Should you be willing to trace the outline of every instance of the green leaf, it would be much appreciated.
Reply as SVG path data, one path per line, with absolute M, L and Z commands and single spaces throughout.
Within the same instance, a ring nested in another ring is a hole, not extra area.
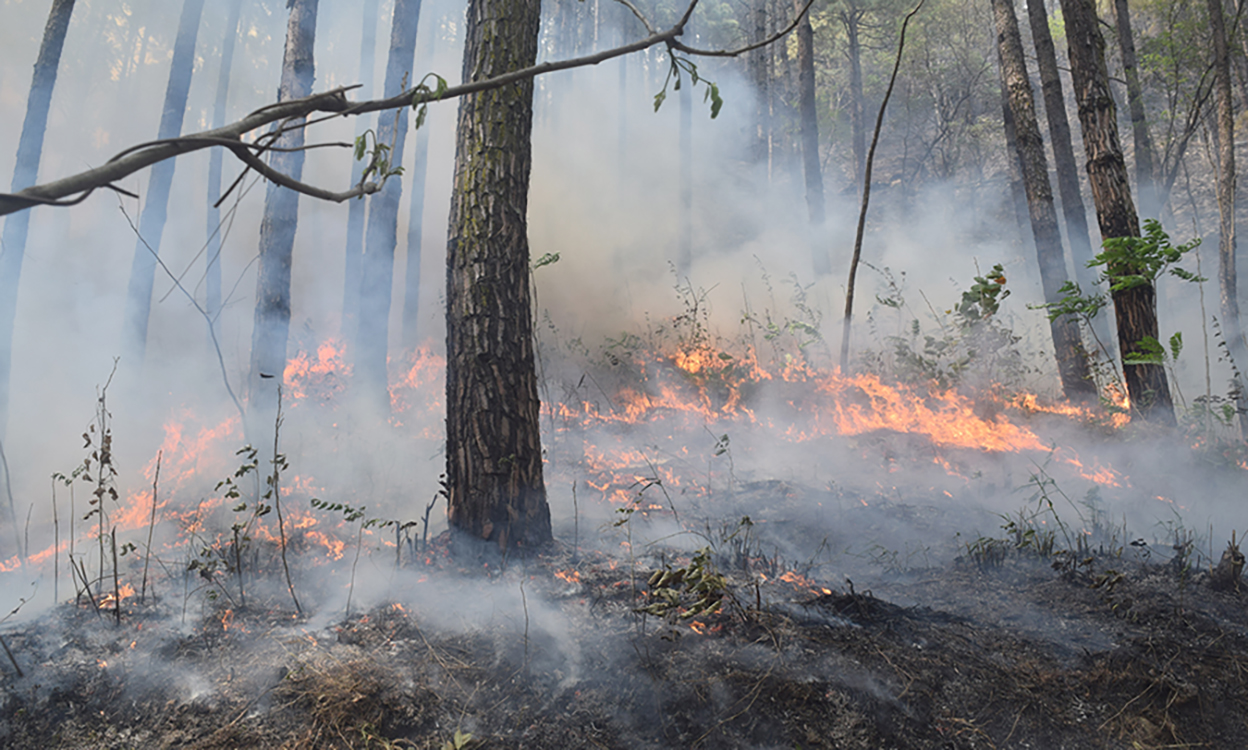
M 665 100 L 667 95 L 666 92 L 666 88 L 655 95 L 654 100 L 654 111 L 657 113 Z
M 554 253 L 546 253 L 533 262 L 532 266 L 533 270 L 549 265 L 551 265 L 559 261 L 561 256 L 558 252 Z
M 366 134 L 362 134 L 354 140 L 354 157 L 357 162 L 364 158 L 366 150 Z
M 1169 343 L 1172 361 L 1177 361 L 1183 348 L 1183 342 L 1181 332 L 1176 332 L 1169 338 Z

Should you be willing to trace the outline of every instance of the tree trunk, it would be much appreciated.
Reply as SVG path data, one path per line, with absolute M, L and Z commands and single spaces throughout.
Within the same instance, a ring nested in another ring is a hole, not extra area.
M 1035 250 L 1034 234 L 1028 231 L 1029 219 L 1026 192 L 1020 163 L 1016 124 L 1013 111 L 1010 106 L 1007 88 L 1003 85 L 1001 89 L 1001 99 L 1003 127 L 1006 149 L 1006 163 L 1009 182 L 1009 196 L 1017 229 L 1022 243 L 1028 250 Z M 998 55 L 999 67 L 1004 65 L 999 47 Z
M 679 133 L 678 137 L 679 157 L 679 176 L 678 180 L 679 202 L 679 220 L 677 258 L 676 263 L 679 278 L 686 278 L 690 273 L 692 261 L 692 242 L 693 198 L 692 175 L 692 82 L 685 76 L 679 92 Z
M 125 307 L 123 345 L 129 356 L 129 366 L 137 372 L 144 360 L 153 286 L 163 231 L 166 221 L 169 195 L 174 173 L 175 159 L 169 159 L 152 166 L 150 181 L 138 226 L 140 235 L 136 242 Z M 173 51 L 167 88 L 157 139 L 175 138 L 181 134 L 195 58 L 194 52 L 205 0 L 184 0 Z
M 18 146 L 11 192 L 16 192 L 36 184 L 50 106 L 65 38 L 74 6 L 74 0 L 54 0 L 51 8 L 33 73 L 27 108 Z M 0 246 L 0 435 L 4 434 L 7 425 L 12 359 L 12 349 L 18 289 L 29 225 L 31 209 L 10 215 L 5 219 L 3 242 Z
M 1217 194 L 1220 220 L 1219 245 L 1219 270 L 1218 274 L 1223 333 L 1239 376 L 1236 383 L 1237 407 L 1240 417 L 1241 434 L 1248 439 L 1248 402 L 1243 373 L 1248 364 L 1248 348 L 1245 344 L 1241 327 L 1237 291 L 1235 199 L 1236 181 L 1234 115 L 1234 103 L 1232 97 L 1230 61 L 1223 9 L 1221 0 L 1208 0 L 1207 4 L 1214 52 L 1214 65 L 1218 146 Z
M 401 332 L 404 352 L 412 352 L 420 343 L 419 315 L 423 234 L 423 219 L 428 160 L 429 124 L 427 120 L 416 133 L 414 166 L 410 174 L 411 194 L 407 240 L 403 315 Z M 437 39 L 436 24 L 426 20 L 425 31 L 417 47 L 418 55 L 414 76 L 423 76 L 433 58 L 434 47 Z
M 1104 56 L 1104 42 L 1091 0 L 1062 0 L 1071 67 L 1087 161 L 1087 169 L 1102 238 L 1139 237 L 1139 220 L 1131 197 L 1125 162 L 1118 136 L 1115 105 L 1110 92 Z M 1150 284 L 1112 294 L 1122 356 L 1139 351 L 1139 343 L 1146 337 L 1158 338 L 1154 288 Z M 1160 364 L 1123 364 L 1123 371 L 1132 405 L 1145 419 L 1165 425 L 1175 425 L 1175 417 L 1164 366 Z
M 365 250 L 362 261 L 359 297 L 359 324 L 354 361 L 357 385 L 362 388 L 364 397 L 383 414 L 388 414 L 390 407 L 387 376 L 387 357 L 389 322 L 392 297 L 394 260 L 397 241 L 397 220 L 402 191 L 402 179 L 391 177 L 380 191 L 370 198 Z M 414 84 L 412 77 L 421 0 L 396 0 L 384 88 L 385 95 L 395 95 Z M 393 113 L 384 111 L 379 117 L 377 138 L 380 143 L 393 145 L 389 155 L 391 166 L 402 165 L 408 122 L 408 108 L 402 108 Z
M 222 301 L 220 256 L 222 239 L 220 223 L 220 210 L 215 204 L 220 198 L 224 149 L 216 148 L 210 151 L 207 194 L 208 200 L 206 262 L 205 286 L 206 290 L 205 310 L 209 318 L 209 326 L 214 325 L 220 313 Z M 234 50 L 238 30 L 242 0 L 231 0 L 223 43 L 212 125 L 214 129 L 224 127 Z
M 1116 25 L 1128 95 L 1128 105 L 1134 141 L 1136 176 L 1140 209 L 1146 217 L 1159 217 L 1162 209 L 1156 185 L 1155 150 L 1147 125 L 1145 112 L 1127 0 L 1115 0 Z
M 349 201 L 344 272 L 344 291 L 341 330 L 344 337 L 351 337 L 356 333 L 358 325 L 359 298 L 365 222 L 368 203 L 363 199 Z M 378 0 L 364 0 L 362 12 L 363 29 L 361 45 L 360 78 L 361 88 L 358 98 L 363 99 L 370 97 L 375 73 L 375 54 L 377 27 Z M 365 161 L 354 161 L 352 172 L 352 185 L 357 184 L 362 179 Z M 367 129 L 367 119 L 360 116 L 357 120 L 356 137 L 362 136 Z
M 863 13 L 854 2 L 849 2 L 840 13 L 840 18 L 846 30 L 848 46 L 847 50 L 850 66 L 850 92 L 852 143 L 855 173 L 855 182 L 861 183 L 863 178 L 866 153 L 865 118 L 865 106 L 861 62 L 860 26 Z
M 1064 255 L 1050 183 L 1044 147 L 1036 116 L 1031 84 L 1026 68 L 1021 38 L 1012 0 L 992 0 L 1000 55 L 1002 83 L 1014 121 L 1016 146 L 1024 184 L 1044 294 L 1046 303 L 1057 303 L 1062 296 L 1060 290 L 1067 280 Z M 1073 401 L 1096 399 L 1096 389 L 1090 377 L 1076 321 L 1067 315 L 1049 323 L 1065 397 Z
M 268 429 L 285 366 L 290 317 L 291 271 L 298 216 L 299 193 L 270 183 L 267 188 L 260 234 L 259 262 L 248 388 L 252 430 Z M 318 0 L 291 0 L 278 100 L 285 101 L 310 95 L 314 76 L 314 51 Z M 304 152 L 300 150 L 305 142 L 302 118 L 293 122 L 275 144 L 277 148 L 294 150 L 272 152 L 270 165 L 297 180 L 302 178 Z M 269 441 L 252 439 L 254 444 L 265 445 Z M 263 433 L 254 433 L 258 439 Z
M 750 53 L 750 67 L 755 86 L 757 98 L 756 115 L 756 129 L 754 141 L 754 158 L 757 163 L 768 163 L 770 151 L 771 125 L 769 84 L 770 80 L 770 62 L 771 46 L 757 49 Z M 757 0 L 758 4 L 753 13 L 754 21 L 753 35 L 755 43 L 767 38 L 767 0 Z
M 1092 248 L 1084 203 L 1082 197 L 1063 91 L 1047 14 L 1043 0 L 1031 0 L 1027 5 L 1034 46 L 1036 52 L 1046 115 L 1058 180 L 1058 188 L 1077 282 L 1085 292 L 1092 292 L 1097 286 L 1097 275 L 1088 266 L 1094 255 Z
M 544 488 L 529 279 L 530 270 L 526 218 L 531 156 L 533 82 L 526 80 L 497 89 L 465 96 L 460 105 L 448 244 L 447 295 L 447 479 L 449 524 L 466 536 L 493 542 L 502 548 L 539 546 L 551 540 L 550 516 Z M 478 80 L 534 64 L 540 19 L 540 0 L 468 0 L 463 81 Z
M 813 31 L 808 12 L 797 27 L 797 60 L 799 76 L 799 100 L 803 161 L 809 219 L 816 230 L 824 225 L 826 211 L 819 148 L 818 123 L 817 119 L 813 46 Z M 825 275 L 831 273 L 831 263 L 827 252 L 821 243 L 811 242 L 813 269 L 816 275 Z M 795 12 L 801 12 L 805 3 L 800 0 L 795 0 Z

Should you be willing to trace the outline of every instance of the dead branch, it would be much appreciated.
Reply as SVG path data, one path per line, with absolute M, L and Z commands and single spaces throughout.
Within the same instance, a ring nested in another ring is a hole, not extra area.
M 137 197 L 114 183 L 160 161 L 211 147 L 225 147 L 246 165 L 274 183 L 321 200 L 339 202 L 377 192 L 384 181 L 365 182 L 345 191 L 329 191 L 294 179 L 266 165 L 260 155 L 275 148 L 271 145 L 279 134 L 293 128 L 304 127 L 329 119 L 303 120 L 316 111 L 330 113 L 333 117 L 358 115 L 454 99 L 471 94 L 494 89 L 556 71 L 589 66 L 663 44 L 670 50 L 696 56 L 734 57 L 772 43 L 791 32 L 814 1 L 810 0 L 785 29 L 758 43 L 731 50 L 702 50 L 685 46 L 678 41 L 700 0 L 691 0 L 676 24 L 659 32 L 630 0 L 618 0 L 640 20 L 649 33 L 645 38 L 590 55 L 542 63 L 493 77 L 433 91 L 416 86 L 392 97 L 351 104 L 345 94 L 359 86 L 345 86 L 308 97 L 267 105 L 224 127 L 179 137 L 138 144 L 121 152 L 99 167 L 14 193 L 0 193 L 0 217 L 39 205 L 66 206 L 80 204 L 97 189 L 110 189 L 131 197 Z M 277 128 L 249 144 L 242 140 L 245 134 L 279 122 Z

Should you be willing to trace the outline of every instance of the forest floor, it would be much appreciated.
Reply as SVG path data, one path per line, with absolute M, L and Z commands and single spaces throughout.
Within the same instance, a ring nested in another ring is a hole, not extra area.
M 703 566 L 687 551 L 652 552 L 636 560 L 618 550 L 581 553 L 562 544 L 489 575 L 455 568 L 441 538 L 420 575 L 439 578 L 463 599 L 422 597 L 418 590 L 348 617 L 299 617 L 275 595 L 266 605 L 228 610 L 221 601 L 205 605 L 196 622 L 178 627 L 178 601 L 140 607 L 131 600 L 119 626 L 88 606 L 64 605 L 2 635 L 24 676 L 0 653 L 0 744 L 12 748 L 824 748 L 1248 748 L 1248 593 L 1243 585 L 1215 591 L 1209 572 L 1187 564 L 1181 550 L 1164 562 L 1129 545 L 1066 553 L 1018 548 L 1017 540 L 979 540 L 939 566 L 877 572 L 869 591 L 846 580 L 833 589 L 807 578 L 799 567 L 752 552 L 739 536 L 721 535 Z M 518 589 L 522 615 L 484 625 L 467 614 L 469 600 Z M 922 515 L 915 506 L 881 504 L 845 511 L 831 526 Z M 651 575 L 679 570 L 684 579 L 659 584 Z M 750 491 L 774 494 L 780 485 L 762 483 Z

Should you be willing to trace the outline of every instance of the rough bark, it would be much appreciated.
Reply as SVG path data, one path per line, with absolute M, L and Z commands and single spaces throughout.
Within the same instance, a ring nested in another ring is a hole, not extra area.
M 533 85 L 531 79 L 464 97 L 460 104 L 447 257 L 447 468 L 449 525 L 466 536 L 491 542 L 502 549 L 542 545 L 551 539 L 550 515 L 545 495 L 539 425 L 539 408 L 532 333 L 526 214 L 530 171 Z M 470 0 L 467 9 L 463 80 L 475 80 L 531 65 L 536 56 L 540 17 L 539 0 Z
M 1024 185 L 1044 295 L 1046 303 L 1057 303 L 1062 297 L 1060 290 L 1067 280 L 1064 254 L 1050 182 L 1044 146 L 1036 115 L 1031 84 L 1026 67 L 1020 32 L 1011 0 L 991 0 L 996 24 L 1002 83 L 1015 126 L 1015 142 Z M 1067 315 L 1051 321 L 1050 326 L 1059 372 L 1065 395 L 1070 400 L 1081 401 L 1096 398 L 1096 389 L 1090 378 L 1076 321 Z
M 1146 217 L 1160 217 L 1161 207 L 1156 184 L 1155 149 L 1147 126 L 1143 98 L 1143 92 L 1138 73 L 1138 66 L 1127 0 L 1115 0 L 1116 27 L 1128 95 L 1128 108 L 1131 120 L 1135 154 L 1136 181 L 1139 195 L 1139 208 Z
M 1235 135 L 1230 60 L 1223 8 L 1220 0 L 1208 0 L 1207 5 L 1214 52 L 1214 64 L 1218 153 L 1217 194 L 1220 221 L 1219 242 L 1219 269 L 1218 274 L 1222 328 L 1233 360 L 1241 375 L 1236 385 L 1241 434 L 1248 438 L 1248 416 L 1245 412 L 1247 398 L 1243 373 L 1248 366 L 1248 348 L 1245 344 L 1241 327 L 1237 292 L 1235 194 L 1237 180 L 1234 147 Z
M 215 205 L 220 197 L 224 154 L 222 149 L 215 149 L 210 152 L 207 194 L 208 200 L 205 290 L 206 288 L 205 309 L 209 318 L 209 325 L 214 325 L 221 309 L 221 271 L 220 258 L 222 238 L 220 224 L 220 209 Z M 232 66 L 241 10 L 242 0 L 231 0 L 222 51 L 216 95 L 213 112 L 213 129 L 224 127 Z
M 294 242 L 297 228 L 299 193 L 269 182 L 267 187 L 260 236 L 259 262 L 248 388 L 253 428 L 272 425 L 269 417 L 276 406 L 276 392 L 284 371 L 290 319 L 291 281 Z M 291 0 L 278 101 L 301 98 L 310 94 L 314 77 L 314 50 L 318 0 Z M 301 180 L 304 160 L 304 151 L 274 151 L 270 166 Z M 300 149 L 305 141 L 302 117 L 292 123 L 295 127 L 282 134 L 275 146 L 284 149 Z M 256 444 L 265 445 L 268 441 L 260 440 Z
M 387 351 L 399 206 L 402 194 L 402 179 L 389 179 L 381 190 L 370 198 L 365 248 L 361 266 L 361 278 L 359 294 L 359 323 L 354 360 L 357 385 L 362 389 L 364 397 L 382 413 L 388 414 L 390 405 L 387 378 Z M 396 0 L 384 86 L 386 93 L 403 91 L 412 77 L 421 0 Z M 393 145 L 389 157 L 392 165 L 402 165 L 408 122 L 408 108 L 392 113 L 381 113 L 377 130 L 378 142 Z
M 1013 211 L 1016 227 L 1023 245 L 1029 250 L 1034 250 L 1034 236 L 1028 229 L 1030 219 L 1025 188 L 1019 156 L 1015 118 L 1009 103 L 1008 92 L 1004 85 L 1001 89 L 1002 120 L 1006 151 L 1006 164 L 1009 183 L 1009 196 Z M 1002 65 L 1000 50 L 998 48 L 998 63 Z
M 1115 105 L 1110 92 L 1104 56 L 1104 42 L 1091 0 L 1062 0 L 1072 74 L 1087 161 L 1087 169 L 1102 238 L 1138 237 L 1140 233 L 1138 216 L 1131 196 L 1126 166 L 1118 136 Z M 1146 285 L 1112 293 L 1121 354 L 1139 351 L 1139 343 L 1146 337 L 1158 338 L 1154 287 Z M 1164 367 L 1159 364 L 1123 364 L 1124 376 L 1133 408 L 1146 419 L 1164 425 L 1175 425 L 1175 416 Z
M 25 116 L 18 146 L 12 185 L 13 192 L 33 186 L 37 178 L 50 106 L 65 38 L 74 6 L 74 0 L 55 0 L 50 11 L 34 68 Z M 0 246 L 0 435 L 4 434 L 7 425 L 12 358 L 12 348 L 18 290 L 29 225 L 30 211 L 23 211 L 5 219 L 3 242 Z
M 348 209 L 346 246 L 344 268 L 344 291 L 341 330 L 345 336 L 353 336 L 357 329 L 362 259 L 367 203 L 364 199 L 350 201 Z M 367 98 L 371 93 L 375 69 L 375 54 L 377 31 L 378 0 L 365 0 L 361 14 L 363 25 L 361 47 L 360 68 L 361 98 Z M 352 172 L 352 184 L 358 184 L 362 177 L 366 162 L 362 160 L 354 162 Z M 367 120 L 361 117 L 357 122 L 356 137 L 362 136 L 367 128 Z
M 140 235 L 136 241 L 124 313 L 124 345 L 130 368 L 140 368 L 144 358 L 157 260 L 167 216 L 168 201 L 174 173 L 175 161 L 171 159 L 160 163 L 153 168 L 138 226 Z M 181 133 L 193 70 L 196 41 L 205 0 L 184 0 L 173 51 L 167 88 L 157 137 L 161 139 L 177 137 Z
M 804 14 L 796 30 L 799 98 L 802 150 L 808 212 L 811 223 L 817 230 L 825 223 L 825 198 L 819 151 L 819 141 L 816 103 L 813 30 L 808 14 Z M 818 275 L 825 275 L 831 272 L 830 257 L 821 243 L 811 243 L 813 270 Z M 805 3 L 801 0 L 795 0 L 795 12 L 802 13 Z
M 863 82 L 862 77 L 860 27 L 864 11 L 850 0 L 840 12 L 839 17 L 846 30 L 847 40 L 847 53 L 850 65 L 850 109 L 855 182 L 861 183 L 863 179 L 866 154 L 865 105 Z
M 428 120 L 416 133 L 413 168 L 406 179 L 410 182 L 411 192 L 407 238 L 402 323 L 402 348 L 406 353 L 413 350 L 420 344 L 420 332 L 419 319 L 424 206 L 428 159 L 429 125 Z M 423 75 L 433 57 L 433 52 L 437 37 L 435 31 L 437 24 L 425 21 L 424 32 L 417 48 L 416 75 Z

